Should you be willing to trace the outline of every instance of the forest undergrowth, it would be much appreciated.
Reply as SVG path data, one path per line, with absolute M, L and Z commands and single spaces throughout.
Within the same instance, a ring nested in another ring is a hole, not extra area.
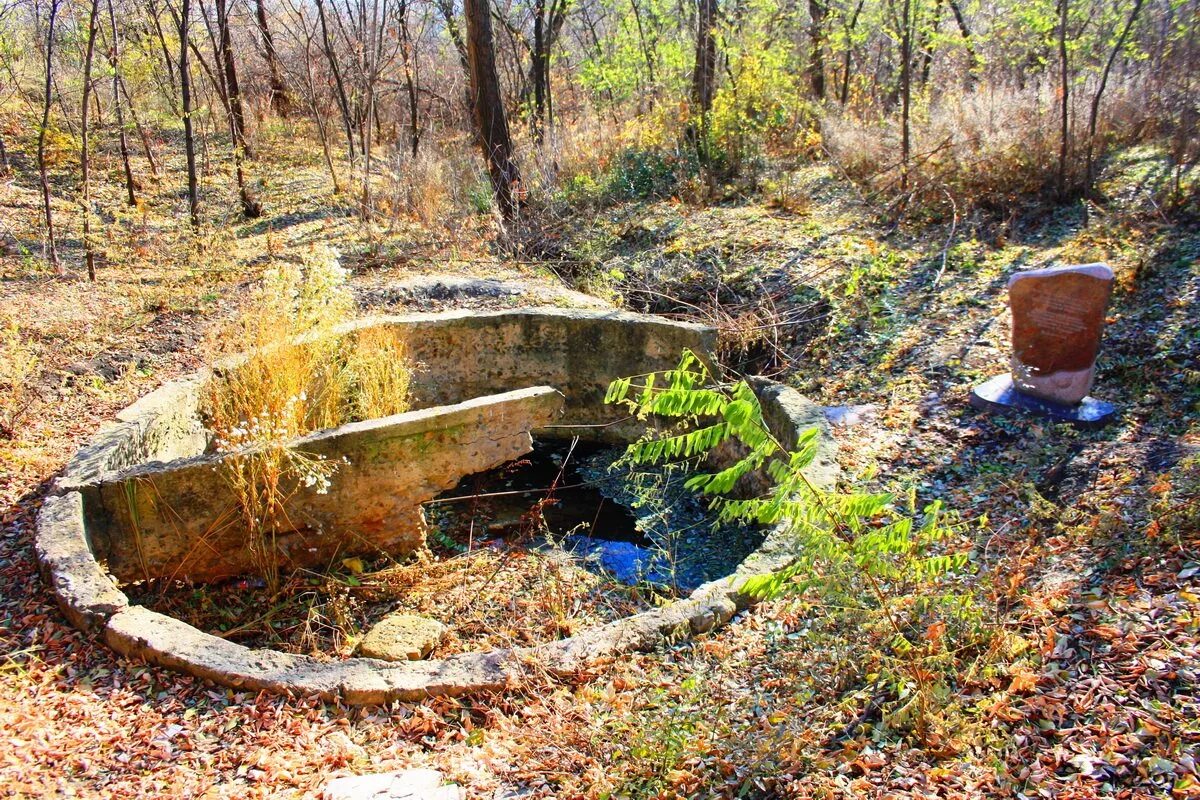
M 431 765 L 481 798 L 503 789 L 541 797 L 878 796 L 1197 796 L 1200 533 L 1200 232 L 1157 209 L 1144 188 L 1161 161 L 1153 147 L 1124 150 L 1100 175 L 1109 203 L 1056 206 L 1042 215 L 896 223 L 829 162 L 774 162 L 757 187 L 732 186 L 702 203 L 673 190 L 569 204 L 516 251 L 495 243 L 489 216 L 466 212 L 455 225 L 364 224 L 329 184 L 317 150 L 297 144 L 281 128 L 257 170 L 272 202 L 258 221 L 218 220 L 193 236 L 175 215 L 179 196 L 165 185 L 104 228 L 112 239 L 96 284 L 85 284 L 70 213 L 60 215 L 66 277 L 48 271 L 37 252 L 39 198 L 26 163 L 4 190 L 7 251 L 0 258 L 4 361 L 3 571 L 0 731 L 11 744 L 0 757 L 0 782 L 19 797 L 66 792 L 123 796 L 303 797 L 334 775 Z M 232 691 L 124 660 L 64 622 L 35 571 L 30 532 L 42 490 L 70 453 L 118 409 L 163 381 L 206 362 L 205 333 L 238 313 L 265 268 L 298 259 L 315 240 L 339 249 L 359 297 L 402 277 L 432 272 L 568 283 L 627 307 L 718 323 L 724 360 L 738 371 L 773 374 L 828 407 L 854 407 L 835 428 L 846 486 L 945 504 L 971 529 L 970 566 L 959 579 L 986 612 L 969 622 L 986 648 L 954 650 L 961 633 L 932 626 L 913 635 L 947 665 L 936 694 L 936 725 L 919 738 L 878 670 L 889 634 L 811 595 L 785 596 L 765 602 L 720 631 L 593 667 L 563 681 L 534 676 L 516 692 L 363 709 Z M 1096 433 L 981 414 L 965 404 L 970 386 L 1007 368 L 1008 336 L 1003 284 L 1013 269 L 1096 260 L 1109 262 L 1118 275 L 1095 392 L 1122 407 L 1120 422 Z

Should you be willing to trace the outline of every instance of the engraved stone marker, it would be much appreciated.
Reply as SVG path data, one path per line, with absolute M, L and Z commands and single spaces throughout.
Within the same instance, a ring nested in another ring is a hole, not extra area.
M 972 391 L 971 401 L 976 407 L 999 411 L 1024 410 L 1083 426 L 1097 427 L 1107 423 L 1115 413 L 1115 406 L 1087 397 L 1094 379 L 1096 358 L 1103 330 L 1105 310 L 1112 290 L 1113 272 L 1107 265 L 1097 264 L 1063 266 L 1017 273 L 1009 281 L 1009 301 L 1013 319 L 1011 375 L 998 376 Z
M 1104 314 L 1112 289 L 1113 271 L 1105 264 L 1091 264 L 1080 266 L 1066 266 L 1018 273 L 1012 276 L 1008 284 L 1013 323 L 1012 377 L 1015 387 L 1025 394 L 1065 405 L 1074 405 L 1083 400 L 1091 389 L 1104 321 Z

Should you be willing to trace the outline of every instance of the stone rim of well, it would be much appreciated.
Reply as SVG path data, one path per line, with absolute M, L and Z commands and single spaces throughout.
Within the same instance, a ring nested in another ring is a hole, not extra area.
M 780 526 L 769 532 L 762 545 L 729 576 L 709 582 L 674 602 L 598 626 L 568 638 L 536 646 L 457 654 L 442 659 L 392 662 L 358 656 L 332 662 L 270 649 L 256 649 L 222 639 L 174 618 L 131 603 L 94 555 L 91 526 L 95 525 L 96 509 L 85 508 L 84 491 L 122 454 L 127 468 L 162 459 L 146 456 L 171 452 L 172 443 L 154 440 L 173 430 L 194 437 L 201 435 L 184 418 L 213 372 L 205 370 L 169 382 L 122 410 L 70 459 L 63 475 L 54 482 L 38 516 L 34 548 L 43 575 L 68 621 L 82 631 L 100 636 L 115 652 L 236 689 L 308 696 L 360 705 L 508 688 L 532 673 L 570 674 L 598 659 L 651 648 L 662 640 L 710 631 L 756 601 L 740 590 L 748 578 L 786 566 L 793 558 Z M 590 309 L 524 308 L 498 311 L 462 311 L 371 317 L 341 327 L 339 334 L 375 325 L 448 325 L 576 326 L 590 335 L 602 327 L 640 340 L 647 351 L 656 347 L 647 330 L 669 331 L 668 340 L 680 332 L 710 353 L 716 336 L 712 328 L 628 312 Z M 815 425 L 821 432 L 818 456 L 808 471 L 813 484 L 829 488 L 837 478 L 836 450 L 821 408 L 794 390 L 766 379 L 751 380 L 769 423 L 793 434 Z M 658 357 L 678 359 L 664 350 Z

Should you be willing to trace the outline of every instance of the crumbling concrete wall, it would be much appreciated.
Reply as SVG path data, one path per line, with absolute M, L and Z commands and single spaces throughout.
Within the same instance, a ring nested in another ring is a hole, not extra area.
M 561 414 L 562 396 L 551 387 L 536 387 L 342 426 L 299 438 L 288 445 L 289 449 L 333 468 L 328 488 L 293 481 L 285 485 L 284 521 L 274 540 L 282 568 L 328 565 L 344 552 L 383 552 L 402 557 L 425 544 L 425 524 L 421 506 L 468 475 L 490 469 L 531 451 L 531 430 L 554 422 Z M 82 487 L 83 501 L 89 512 L 92 548 L 121 581 L 156 578 L 207 581 L 254 572 L 256 564 L 237 496 L 228 478 L 232 460 L 251 457 L 246 452 L 206 455 L 165 463 L 156 462 L 114 474 Z
M 619 443 L 635 439 L 644 428 L 635 421 L 625 421 L 627 411 L 602 403 L 608 386 L 614 379 L 675 368 L 685 348 L 707 359 L 716 347 L 716 331 L 709 327 L 624 312 L 569 309 L 522 309 L 496 312 L 458 312 L 371 318 L 355 323 L 355 327 L 392 326 L 405 331 L 409 355 L 420 365 L 412 385 L 417 404 L 442 404 L 530 385 L 555 386 L 566 397 L 563 417 L 555 426 L 553 435 Z

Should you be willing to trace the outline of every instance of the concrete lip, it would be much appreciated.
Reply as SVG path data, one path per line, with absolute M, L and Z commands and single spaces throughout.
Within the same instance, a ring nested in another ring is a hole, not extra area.
M 708 632 L 755 601 L 740 590 L 747 578 L 785 566 L 793 557 L 788 536 L 779 527 L 728 577 L 707 583 L 680 600 L 545 645 L 456 655 L 436 660 L 393 662 L 357 657 L 331 661 L 235 644 L 128 601 L 117 582 L 183 574 L 204 579 L 238 571 L 236 527 L 225 532 L 213 558 L 197 559 L 191 568 L 186 554 L 210 547 L 201 534 L 212 529 L 221 501 L 202 418 L 201 401 L 208 372 L 170 382 L 121 412 L 71 459 L 40 512 L 34 544 L 41 569 L 67 619 L 78 628 L 100 635 L 116 652 L 239 689 L 321 697 L 355 705 L 501 689 L 519 682 L 528 669 L 567 675 L 595 659 L 652 647 L 665 638 Z M 685 347 L 702 354 L 713 352 L 716 331 L 702 326 L 616 311 L 586 309 L 524 308 L 491 312 L 462 311 L 368 318 L 343 327 L 341 334 L 381 325 L 405 331 L 410 353 L 423 367 L 414 380 L 416 411 L 312 434 L 297 445 L 324 448 L 351 461 L 344 492 L 325 506 L 312 498 L 308 513 L 322 524 L 305 531 L 307 545 L 324 557 L 322 533 L 346 524 L 359 531 L 378 521 L 376 548 L 412 548 L 414 524 L 404 509 L 463 470 L 481 471 L 524 452 L 532 435 L 573 436 L 614 444 L 637 437 L 641 425 L 601 402 L 608 383 L 615 378 L 671 369 Z M 785 442 L 814 425 L 823 432 L 818 456 L 808 471 L 813 484 L 829 487 L 836 479 L 835 449 L 821 408 L 793 390 L 768 380 L 753 381 L 772 431 Z M 157 513 L 152 503 L 121 514 L 130 488 L 150 475 L 166 498 L 197 488 L 197 518 L 181 537 L 167 514 L 158 514 L 153 537 L 143 524 Z M 147 543 L 171 544 L 148 560 Z M 368 444 L 372 458 L 360 457 Z

